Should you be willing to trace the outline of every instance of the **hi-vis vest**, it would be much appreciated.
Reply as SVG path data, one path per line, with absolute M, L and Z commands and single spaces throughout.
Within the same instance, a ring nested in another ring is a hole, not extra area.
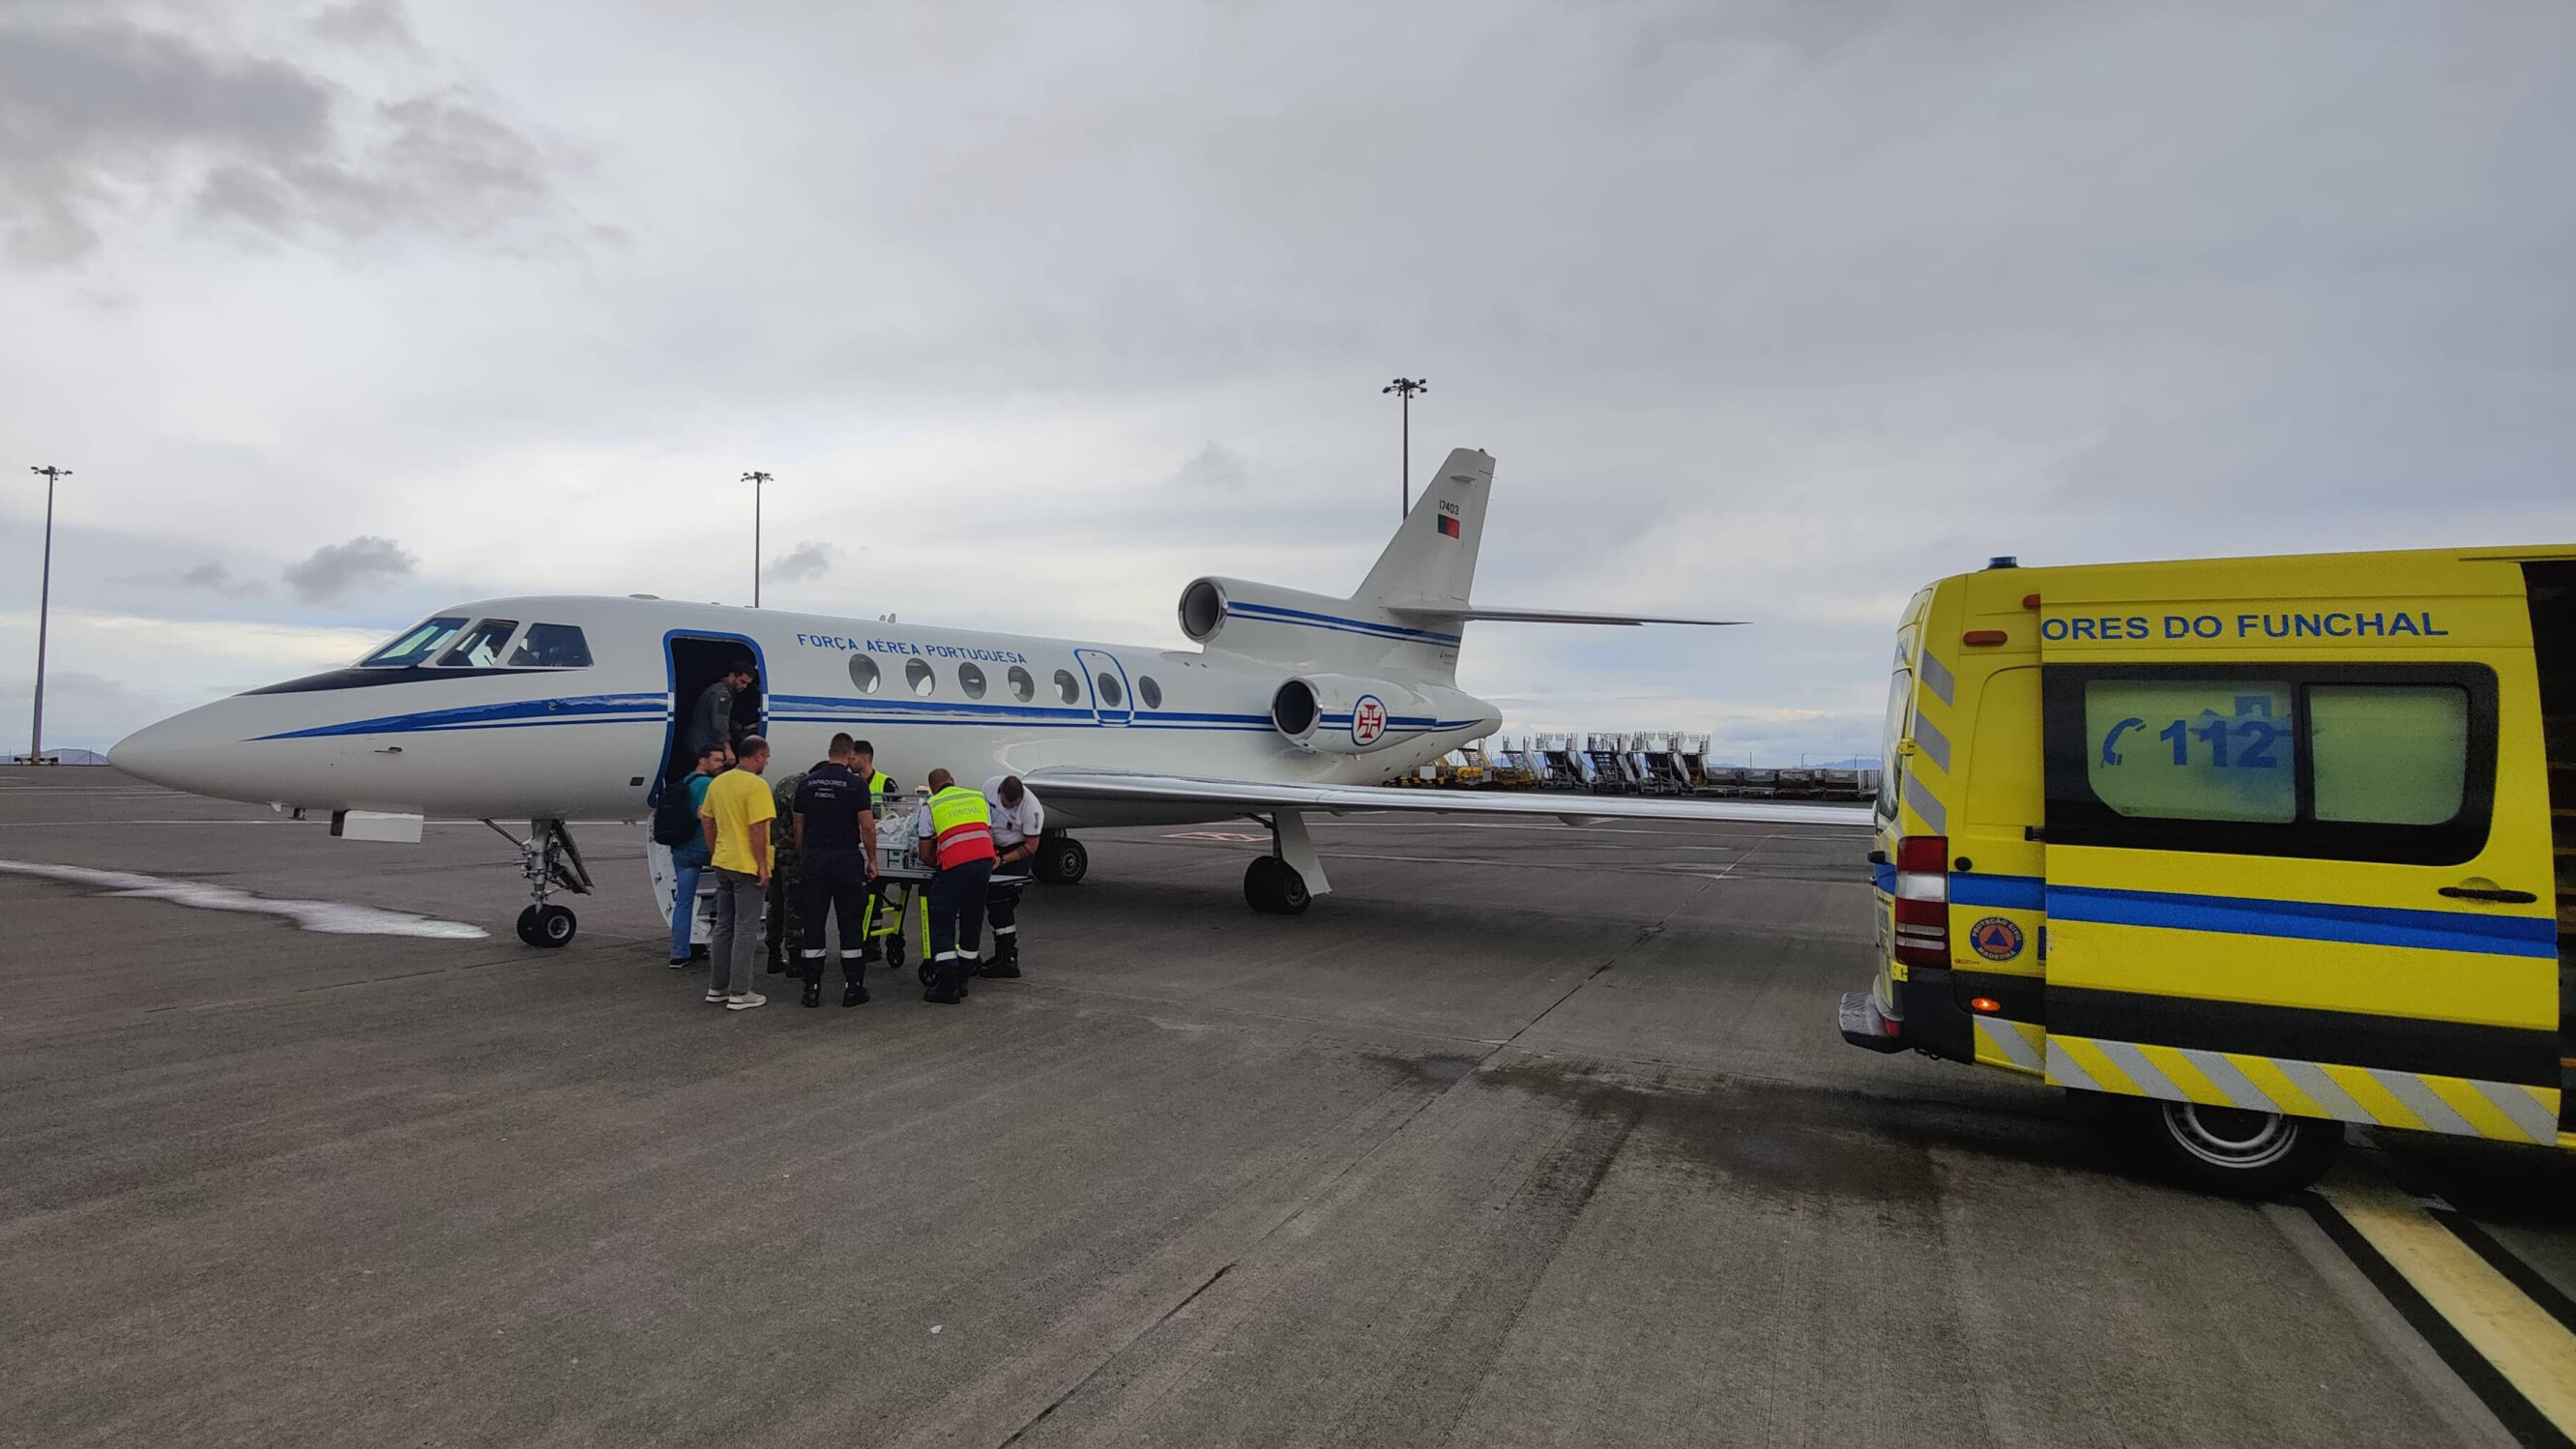
M 981 792 L 953 784 L 931 796 L 928 802 L 934 834 L 934 868 L 945 869 L 977 860 L 994 860 L 998 856 L 992 840 L 988 806 Z

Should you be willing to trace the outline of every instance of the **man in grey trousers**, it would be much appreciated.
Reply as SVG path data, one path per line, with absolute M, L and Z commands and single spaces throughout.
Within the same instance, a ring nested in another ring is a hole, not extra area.
M 771 756 L 767 742 L 755 734 L 742 739 L 736 749 L 736 767 L 711 779 L 701 809 L 701 826 L 711 847 L 711 866 L 718 885 L 711 954 L 711 981 L 705 1000 L 737 1011 L 764 1006 L 766 998 L 753 990 L 762 955 L 761 938 L 763 908 L 773 861 L 771 834 L 777 812 L 772 792 L 761 777 Z

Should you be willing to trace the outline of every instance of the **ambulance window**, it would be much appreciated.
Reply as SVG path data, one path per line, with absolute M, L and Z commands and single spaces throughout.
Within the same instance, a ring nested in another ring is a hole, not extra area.
M 360 667 L 402 667 L 422 664 L 467 624 L 468 620 L 465 616 L 441 616 L 426 621 L 405 632 L 360 662 Z
M 2316 819 L 2324 821 L 2435 825 L 2458 815 L 2464 800 L 2469 754 L 2469 700 L 2467 690 L 2456 686 L 2311 686 L 2307 696 Z
M 2091 744 L 2085 773 L 2094 796 L 2120 816 L 2188 820 L 2290 823 L 2297 815 L 2290 686 L 2287 682 L 2169 677 L 2149 679 L 2096 679 L 2086 683 L 2084 697 L 2085 736 Z
M 1121 706 L 1123 699 L 1123 693 L 1115 676 L 1104 670 L 1097 677 L 1096 682 L 1101 702 L 1107 707 L 1114 708 Z
M 1162 692 L 1158 682 L 1150 676 L 1139 676 L 1137 680 L 1137 691 L 1140 701 L 1149 709 L 1160 709 L 1162 705 Z
M 509 663 L 514 667 L 571 668 L 591 666 L 592 660 L 583 632 L 579 627 L 541 622 L 533 624 L 510 656 Z
M 916 658 L 906 664 L 906 677 L 907 683 L 912 692 L 918 696 L 927 697 L 935 692 L 935 678 L 933 669 L 926 661 Z
M 1077 704 L 1080 699 L 1080 683 L 1077 677 L 1068 670 L 1059 669 L 1054 673 L 1053 682 L 1056 692 L 1063 703 L 1069 705 Z
M 1025 668 L 1016 665 L 1009 669 L 1006 678 L 1011 694 L 1018 700 L 1025 703 L 1033 699 L 1035 688 L 1033 678 Z
M 849 661 L 848 672 L 854 686 L 863 694 L 875 694 L 880 687 L 881 677 L 879 667 L 873 659 L 864 655 L 853 655 Z
M 517 628 L 516 620 L 486 619 L 478 623 L 438 660 L 441 667 L 492 667 L 498 664 L 502 648 Z
M 965 663 L 959 666 L 958 677 L 961 688 L 969 699 L 982 699 L 987 687 L 986 677 L 978 665 Z
M 1893 672 L 1884 716 L 1881 758 L 1883 763 L 1880 786 L 1876 801 L 1876 812 L 1883 819 L 1895 819 L 1901 781 L 1901 762 L 1896 747 L 1904 732 L 1911 700 L 1912 676 L 1910 669 L 1898 668 Z

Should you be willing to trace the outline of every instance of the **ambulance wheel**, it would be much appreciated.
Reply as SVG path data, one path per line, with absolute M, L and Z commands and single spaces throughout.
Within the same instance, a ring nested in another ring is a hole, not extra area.
M 1288 915 L 1302 914 L 1310 905 L 1312 898 L 1300 874 L 1277 856 L 1254 857 L 1247 869 L 1244 885 L 1246 899 L 1253 909 L 1265 913 Z
M 1043 838 L 1040 848 L 1031 859 L 1031 873 L 1038 880 L 1045 883 L 1071 885 L 1079 883 L 1087 873 L 1088 863 L 1087 848 L 1079 841 L 1068 836 L 1048 835 Z
M 2256 1198 L 2278 1197 L 2309 1186 L 2329 1168 L 2344 1142 L 2342 1122 L 2185 1102 L 2145 1101 L 2136 1108 L 2136 1125 L 2152 1153 L 2169 1172 L 2192 1186 L 2229 1195 Z
M 523 910 L 517 921 L 517 933 L 525 943 L 542 948 L 560 948 L 572 940 L 577 930 L 577 918 L 571 910 L 561 906 L 532 904 Z

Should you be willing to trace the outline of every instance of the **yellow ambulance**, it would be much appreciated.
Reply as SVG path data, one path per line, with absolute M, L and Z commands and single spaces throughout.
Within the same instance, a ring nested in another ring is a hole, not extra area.
M 2354 1124 L 2576 1147 L 2568 969 L 2576 964 L 2576 545 L 2020 568 L 2011 559 L 1933 584 L 1910 600 L 1897 632 L 1874 852 L 1879 967 L 1872 988 L 1843 997 L 1842 1035 L 1873 1051 L 1917 1050 L 2100 1095 L 2183 1177 L 2223 1190 L 2266 1195 L 2312 1182 Z

